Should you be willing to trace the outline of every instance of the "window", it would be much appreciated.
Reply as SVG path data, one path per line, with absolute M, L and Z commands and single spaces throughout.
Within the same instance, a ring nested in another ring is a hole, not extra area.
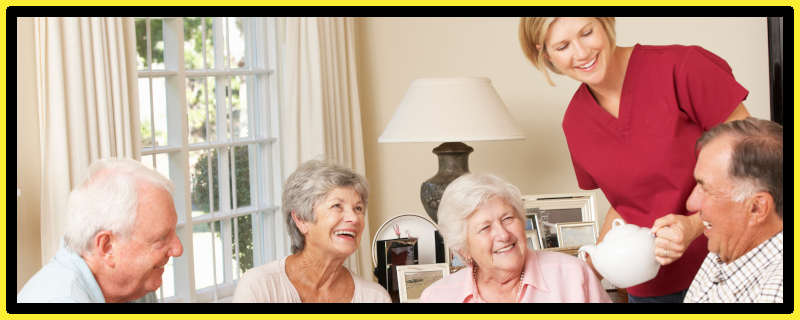
M 156 293 L 161 302 L 204 302 L 227 301 L 232 295 L 237 281 L 246 270 L 275 259 L 275 244 L 264 236 L 274 234 L 274 216 L 278 211 L 280 184 L 280 171 L 278 133 L 274 18 L 201 17 L 197 18 L 135 18 L 138 61 L 139 114 L 141 125 L 142 162 L 167 176 L 175 185 L 174 200 L 178 214 L 178 234 L 184 247 L 183 256 L 170 260 L 165 269 L 162 286 Z

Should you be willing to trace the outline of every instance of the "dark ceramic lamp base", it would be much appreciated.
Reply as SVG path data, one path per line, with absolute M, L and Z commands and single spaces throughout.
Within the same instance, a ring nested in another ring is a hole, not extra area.
M 438 156 L 439 166 L 438 173 L 421 184 L 421 199 L 424 208 L 433 221 L 438 223 L 438 216 L 437 214 L 440 200 L 445 189 L 453 180 L 464 174 L 469 172 L 468 161 L 469 154 L 475 149 L 461 142 L 445 142 L 433 149 L 433 152 Z

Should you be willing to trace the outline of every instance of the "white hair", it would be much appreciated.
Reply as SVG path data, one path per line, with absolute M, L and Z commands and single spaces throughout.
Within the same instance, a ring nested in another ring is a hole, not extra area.
M 70 193 L 68 201 L 66 230 L 64 236 L 65 246 L 78 254 L 92 249 L 92 238 L 100 231 L 107 230 L 125 237 L 129 236 L 134 225 L 137 212 L 139 193 L 143 184 L 150 187 L 163 189 L 172 194 L 173 185 L 170 181 L 157 172 L 146 167 L 141 163 L 130 159 L 113 158 L 98 160 L 89 167 L 87 177 L 84 182 Z
M 730 191 L 731 200 L 739 203 L 743 202 L 760 190 L 757 188 L 758 182 L 753 179 L 738 179 L 743 181 L 734 182 L 734 185 Z M 736 181 L 732 178 L 731 180 Z
M 468 249 L 466 245 L 467 220 L 480 206 L 493 197 L 499 197 L 507 202 L 514 210 L 517 217 L 524 220 L 523 211 L 523 203 L 521 193 L 516 186 L 494 175 L 488 174 L 474 174 L 468 173 L 452 181 L 444 191 L 438 210 L 438 226 L 447 246 L 459 252 Z

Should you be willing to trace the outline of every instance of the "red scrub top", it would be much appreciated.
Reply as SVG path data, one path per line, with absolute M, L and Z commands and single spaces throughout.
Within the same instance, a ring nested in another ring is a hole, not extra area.
M 685 202 L 695 185 L 693 173 L 696 160 L 695 143 L 702 133 L 723 122 L 746 97 L 748 93 L 734 78 L 730 67 L 723 59 L 698 46 L 646 46 L 637 44 L 631 54 L 623 85 L 619 109 L 619 118 L 615 118 L 597 103 L 586 84 L 582 84 L 575 93 L 564 116 L 562 124 L 580 188 L 587 190 L 601 188 L 612 206 L 626 222 L 650 228 L 655 220 L 670 213 L 687 215 Z M 627 289 L 630 294 L 641 297 L 666 295 L 688 288 L 707 253 L 707 238 L 702 235 L 690 245 L 681 259 L 661 268 L 655 279 Z

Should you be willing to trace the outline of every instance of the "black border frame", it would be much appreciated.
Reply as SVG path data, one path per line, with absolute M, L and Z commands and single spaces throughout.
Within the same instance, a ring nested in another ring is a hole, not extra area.
M 293 304 L 242 304 L 226 308 L 223 304 L 201 303 L 157 304 L 60 304 L 16 303 L 16 281 L 8 281 L 16 278 L 16 229 L 7 229 L 16 223 L 16 215 L 6 214 L 6 312 L 13 314 L 119 314 L 123 313 L 146 314 L 249 314 L 257 313 L 354 314 L 388 313 L 393 314 L 423 313 L 442 314 L 514 314 L 547 313 L 592 314 L 598 313 L 619 314 L 649 314 L 660 313 L 683 314 L 785 314 L 794 312 L 794 254 L 793 241 L 785 241 L 784 247 L 791 255 L 784 258 L 785 303 L 779 304 L 688 304 L 676 305 L 630 304 L 622 309 L 616 304 L 538 304 L 534 307 L 523 304 L 505 304 L 501 306 L 436 304 L 410 306 L 397 304 L 361 304 L 357 307 L 347 304 L 313 304 L 308 306 Z M 783 88 L 789 107 L 783 110 L 778 120 L 792 133 L 793 108 L 794 8 L 787 6 L 740 6 L 718 7 L 708 6 L 686 7 L 622 7 L 618 6 L 598 7 L 479 7 L 475 6 L 461 7 L 438 6 L 414 7 L 383 6 L 365 7 L 344 6 L 330 7 L 301 7 L 297 6 L 275 7 L 220 7 L 216 6 L 194 7 L 162 6 L 157 9 L 166 16 L 350 16 L 358 17 L 371 16 L 387 17 L 400 16 L 437 17 L 455 15 L 467 17 L 489 16 L 504 17 L 518 16 L 522 13 L 535 13 L 539 15 L 556 15 L 561 14 L 594 16 L 659 17 L 780 17 L 787 27 L 778 39 L 783 39 L 783 54 L 791 58 L 779 68 L 792 76 L 775 80 Z M 144 16 L 153 14 L 152 8 L 113 6 L 76 7 L 8 6 L 6 10 L 6 70 L 15 70 L 6 74 L 6 107 L 13 104 L 14 108 L 7 108 L 7 135 L 15 126 L 8 119 L 16 119 L 16 22 L 18 17 L 51 16 L 103 16 L 114 12 L 121 16 Z M 7 158 L 8 185 L 17 178 L 16 165 L 16 138 L 16 132 L 7 136 L 9 154 Z M 784 145 L 784 158 L 789 160 L 784 172 L 785 176 L 793 177 L 793 144 L 791 133 L 788 143 Z M 794 240 L 793 214 L 785 215 L 784 238 Z M 793 208 L 793 180 L 783 188 L 788 195 L 786 208 Z M 7 188 L 7 199 L 16 199 L 15 187 Z M 16 202 L 8 202 L 6 212 L 15 212 Z

